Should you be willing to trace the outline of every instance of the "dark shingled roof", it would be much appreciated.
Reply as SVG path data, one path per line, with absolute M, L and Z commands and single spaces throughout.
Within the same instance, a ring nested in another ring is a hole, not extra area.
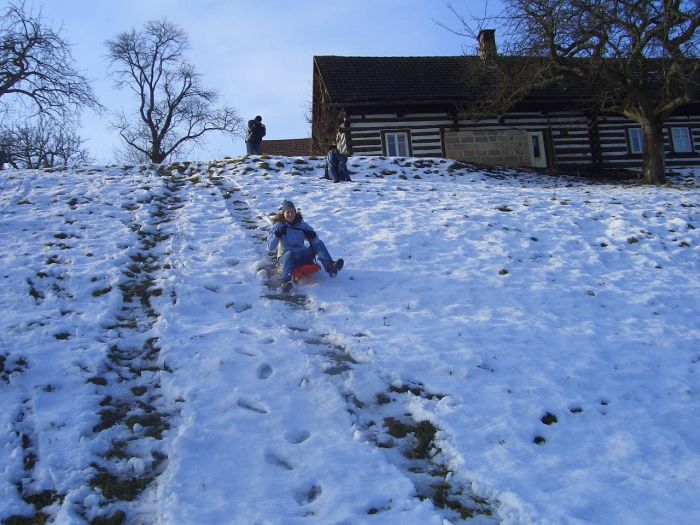
M 332 103 L 347 107 L 379 105 L 388 103 L 409 105 L 420 104 L 450 105 L 457 104 L 468 105 L 486 97 L 489 93 L 494 70 L 484 65 L 478 56 L 383 57 L 315 56 L 314 60 Z M 519 104 L 531 107 L 554 106 L 570 108 L 590 102 L 591 89 L 587 82 L 573 78 L 565 84 L 553 84 L 547 87 L 533 89 Z M 501 67 L 507 67 L 515 71 L 527 68 L 528 58 L 513 56 L 502 56 L 497 59 Z
M 356 107 L 388 104 L 399 105 L 429 104 L 436 105 L 460 104 L 464 106 L 482 99 L 489 94 L 493 71 L 483 64 L 478 56 L 379 57 L 314 56 L 314 62 L 330 98 L 330 103 L 346 107 Z M 551 84 L 547 87 L 534 89 L 521 101 L 515 104 L 522 107 L 542 107 L 571 109 L 587 107 L 591 103 L 594 89 L 591 79 L 571 77 L 566 82 Z M 500 66 L 508 68 L 514 72 L 527 69 L 530 58 L 514 56 L 499 56 L 497 60 Z M 700 98 L 700 91 L 696 97 L 696 101 Z
M 316 56 L 314 58 L 332 102 L 341 104 L 396 101 L 411 102 L 457 100 L 464 97 L 465 85 L 463 79 L 466 69 L 467 61 L 472 61 L 476 57 L 453 56 L 429 57 L 364 57 Z

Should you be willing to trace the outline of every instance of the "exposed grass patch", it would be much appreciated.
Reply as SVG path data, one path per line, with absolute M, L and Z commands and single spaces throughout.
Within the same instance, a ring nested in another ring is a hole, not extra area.
M 123 510 L 118 510 L 113 514 L 109 516 L 100 516 L 93 519 L 90 523 L 90 525 L 121 525 L 126 522 L 126 515 Z
M 546 425 L 550 425 L 554 424 L 558 422 L 558 418 L 553 414 L 549 412 L 547 412 L 541 417 L 541 422 Z
M 89 484 L 92 488 L 99 489 L 105 498 L 112 501 L 133 501 L 154 479 L 151 475 L 147 476 L 130 478 L 120 478 L 94 463 L 93 466 L 97 473 L 89 480 Z

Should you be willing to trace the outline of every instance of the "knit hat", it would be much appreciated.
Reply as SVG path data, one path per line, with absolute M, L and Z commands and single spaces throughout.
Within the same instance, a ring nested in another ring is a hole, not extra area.
M 296 210 L 296 208 L 293 202 L 289 200 L 283 200 L 283 201 L 280 208 L 283 213 L 286 209 L 291 209 Z

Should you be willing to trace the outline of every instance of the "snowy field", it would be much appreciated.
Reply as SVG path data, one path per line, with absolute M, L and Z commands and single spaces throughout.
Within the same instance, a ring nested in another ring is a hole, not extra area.
M 590 185 L 580 181 L 504 170 L 486 173 L 441 159 L 350 158 L 353 183 L 333 184 L 323 180 L 321 159 L 249 157 L 195 165 L 99 167 L 64 171 L 9 171 L 0 173 L 0 295 L 3 307 L 0 332 L 0 513 L 1 523 L 220 525 L 330 524 L 334 525 L 579 524 L 618 525 L 700 523 L 700 189 L 694 173 L 683 173 L 661 188 L 621 184 Z M 345 258 L 345 269 L 333 280 L 322 272 L 287 296 L 273 287 L 265 241 L 271 217 L 285 197 L 293 200 L 335 257 Z

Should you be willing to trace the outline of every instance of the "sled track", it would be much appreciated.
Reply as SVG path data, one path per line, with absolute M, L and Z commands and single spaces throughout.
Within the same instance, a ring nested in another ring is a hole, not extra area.
M 58 349 L 77 352 L 72 369 L 63 371 L 78 378 L 70 382 L 79 397 L 97 400 L 95 406 L 76 406 L 76 410 L 88 410 L 97 415 L 93 426 L 75 431 L 75 438 L 80 440 L 78 462 L 59 462 L 57 478 L 51 470 L 57 451 L 50 437 L 40 435 L 47 408 L 40 401 L 59 389 L 49 373 L 41 384 L 21 381 L 27 371 L 42 367 L 17 347 L 13 353 L 0 352 L 0 387 L 12 382 L 17 393 L 14 407 L 5 407 L 12 415 L 8 443 L 14 444 L 18 474 L 11 477 L 22 505 L 16 514 L 4 517 L 2 525 L 27 525 L 53 522 L 60 514 L 62 522 L 96 525 L 134 523 L 136 501 L 165 467 L 166 461 L 160 442 L 174 412 L 171 404 L 160 392 L 160 375 L 169 372 L 152 331 L 160 316 L 150 301 L 162 293 L 158 285 L 162 244 L 168 238 L 169 219 L 179 205 L 177 196 L 181 182 L 160 172 L 142 168 L 140 173 L 128 174 L 124 172 L 95 179 L 77 180 L 78 187 L 66 192 L 61 175 L 51 180 L 57 186 L 49 188 L 37 183 L 36 204 L 29 190 L 31 178 L 17 186 L 15 205 L 31 207 L 50 219 L 34 232 L 43 251 L 31 255 L 37 269 L 23 273 L 28 299 L 37 306 L 28 323 L 22 325 L 23 335 L 54 343 Z M 107 285 L 108 276 L 86 274 L 70 265 L 76 258 L 93 256 L 90 243 L 96 236 L 81 219 L 98 210 L 97 217 L 134 233 L 125 235 L 124 251 L 128 254 L 117 278 Z M 94 347 L 88 348 L 72 341 L 82 313 L 76 303 L 105 307 L 114 314 L 105 318 L 90 314 L 85 319 L 101 319 Z M 137 195 L 136 200 L 122 202 L 122 212 L 111 215 L 110 204 L 99 201 L 99 186 L 116 182 L 125 194 Z M 91 278 L 86 297 L 78 295 L 86 278 Z M 140 523 L 153 522 L 146 515 Z M 21 216 L 32 215 L 23 210 Z
M 278 287 L 279 283 L 275 277 L 275 263 L 270 259 L 265 246 L 267 237 L 266 233 L 270 226 L 263 216 L 255 213 L 247 202 L 241 189 L 230 177 L 225 179 L 221 175 L 225 166 L 241 164 L 241 161 L 233 161 L 229 163 L 217 163 L 209 165 L 209 178 L 212 183 L 220 192 L 224 200 L 226 208 L 233 219 L 242 226 L 258 248 L 259 258 L 258 271 L 265 271 L 267 277 L 265 281 L 269 291 L 263 295 L 268 299 L 284 301 L 294 306 L 303 306 L 306 302 L 306 297 L 302 295 L 291 296 L 293 295 L 278 293 Z
M 102 510 L 98 516 L 91 516 L 87 508 L 79 511 L 91 525 L 130 522 L 134 511 L 128 504 L 138 498 L 167 466 L 167 457 L 162 451 L 163 433 L 169 429 L 174 412 L 172 403 L 162 397 L 160 381 L 161 376 L 172 372 L 161 357 L 158 339 L 150 333 L 160 317 L 151 300 L 164 292 L 157 285 L 161 269 L 162 245 L 169 238 L 168 225 L 175 211 L 182 206 L 177 192 L 186 182 L 161 170 L 150 172 L 151 177 L 143 188 L 148 190 L 148 194 L 133 211 L 130 229 L 138 235 L 138 243 L 130 251 L 128 267 L 122 269 L 122 279 L 118 286 L 122 297 L 122 303 L 112 323 L 103 328 L 112 340 L 114 332 L 118 333 L 117 342 L 109 345 L 104 362 L 89 380 L 101 397 L 98 423 L 94 427 L 95 439 L 108 440 L 109 448 L 104 456 L 92 464 L 94 472 L 88 483 Z M 143 461 L 144 450 L 148 450 L 151 461 Z M 150 521 L 144 516 L 138 516 L 144 522 Z
M 430 500 L 450 522 L 474 522 L 485 525 L 498 524 L 499 520 L 494 516 L 497 503 L 488 501 L 474 493 L 468 480 L 461 479 L 450 469 L 451 457 L 440 448 L 439 442 L 448 442 L 449 438 L 442 435 L 436 439 L 440 429 L 429 421 L 416 419 L 407 408 L 416 400 L 425 404 L 435 403 L 445 396 L 426 391 L 422 384 L 397 384 L 384 380 L 386 391 L 378 393 L 373 400 L 361 400 L 351 391 L 342 386 L 349 373 L 375 373 L 355 359 L 345 343 L 331 340 L 329 334 L 301 327 L 290 327 L 290 331 L 303 340 L 308 353 L 318 358 L 322 370 L 334 383 L 345 400 L 347 409 L 354 419 L 356 427 L 363 432 L 366 439 L 385 452 L 385 457 L 402 471 L 413 484 L 418 498 Z M 268 289 L 261 298 L 282 301 L 299 313 L 310 312 L 313 306 L 304 294 L 285 294 L 277 292 L 278 284 L 274 277 L 275 267 L 268 254 L 265 245 L 269 224 L 262 215 L 258 214 L 245 199 L 245 195 L 231 177 L 222 177 L 226 166 L 239 165 L 241 161 L 209 165 L 209 180 L 219 189 L 232 218 L 242 225 L 260 248 L 261 268 L 267 272 L 268 278 L 265 284 Z M 380 514 L 388 509 L 372 508 L 367 513 Z

